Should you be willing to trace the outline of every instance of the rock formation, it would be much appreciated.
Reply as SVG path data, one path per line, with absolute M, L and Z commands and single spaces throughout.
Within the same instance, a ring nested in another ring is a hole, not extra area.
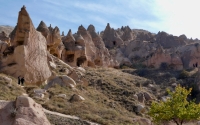
M 48 28 L 42 20 L 37 28 L 37 29 L 45 38 L 47 42 L 47 50 L 53 55 L 61 59 L 66 63 L 73 67 L 87 67 L 85 66 L 94 67 L 99 66 L 112 67 L 116 67 L 120 65 L 126 65 L 130 66 L 135 63 L 142 64 L 152 67 L 159 68 L 162 63 L 166 63 L 171 68 L 179 70 L 185 68 L 191 68 L 195 62 L 195 64 L 199 63 L 198 50 L 198 44 L 195 43 L 200 43 L 200 40 L 196 39 L 188 39 L 184 34 L 179 36 L 174 36 L 169 34 L 165 32 L 151 33 L 145 30 L 139 29 L 132 29 L 128 26 L 123 26 L 117 29 L 111 28 L 109 22 L 104 30 L 100 34 L 95 32 L 95 27 L 91 25 L 86 29 L 81 25 L 78 29 L 77 33 L 73 34 L 70 29 L 68 33 L 65 37 L 63 31 L 61 36 L 60 32 L 58 27 L 52 28 L 51 25 Z M 9 43 L 7 44 L 0 42 L 3 47 L 0 51 L 1 58 L 10 55 L 5 62 L 5 57 L 1 62 L 1 66 L 5 67 L 7 64 L 11 65 L 20 63 L 16 61 L 14 53 L 17 54 L 17 52 L 22 50 L 22 46 L 18 51 L 17 47 L 23 45 L 27 47 L 30 47 L 27 41 L 34 41 L 31 39 L 36 39 L 30 37 L 35 31 L 31 30 L 30 25 L 32 25 L 32 21 L 27 21 L 29 18 L 29 16 L 23 16 L 28 12 L 21 12 L 22 15 L 18 19 L 23 18 L 14 29 L 10 34 L 10 45 L 9 42 L 9 38 L 4 32 L 0 33 L 0 40 Z M 55 68 L 52 61 L 50 62 L 50 66 Z M 13 71 L 12 74 L 19 74 Z
M 101 37 L 96 33 L 95 28 L 93 25 L 90 25 L 87 30 L 81 25 L 78 29 L 78 31 L 77 33 L 73 35 L 70 29 L 68 33 L 65 37 L 62 38 L 65 48 L 62 52 L 62 60 L 70 65 L 74 67 L 78 66 L 87 66 L 92 67 L 99 66 L 112 67 L 118 65 L 118 64 L 115 60 L 110 54 L 108 50 L 105 46 L 104 42 L 103 42 Z
M 25 96 L 18 96 L 15 101 L 0 101 L 0 124 L 3 125 L 51 125 L 46 116 L 41 105 L 37 104 L 32 98 Z
M 2 56 L 6 55 L 4 53 L 5 51 L 8 47 L 9 46 L 7 42 L 0 41 L 0 59 L 4 57 Z
M 47 43 L 45 39 L 41 34 L 41 33 L 37 32 L 34 27 L 30 17 L 25 8 L 24 5 L 19 13 L 18 21 L 14 35 L 15 34 L 14 38 L 11 44 L 12 46 L 8 47 L 4 52 L 4 57 L 0 62 L 1 63 L 0 68 L 1 72 L 3 72 L 12 76 L 16 77 L 20 76 L 25 78 L 25 84 L 34 84 L 39 85 L 51 76 L 51 72 L 47 61 Z
M 0 33 L 2 32 L 6 32 L 4 33 L 8 35 L 13 31 L 14 27 L 6 25 L 0 25 Z
M 152 66 L 156 68 L 160 68 L 162 62 L 163 63 L 170 64 L 171 62 L 171 58 L 170 54 L 166 53 L 165 52 L 160 44 L 156 49 L 155 53 L 154 53 L 151 55 L 150 56 L 146 61 L 146 65 L 149 66 L 151 66 L 152 68 Z
M 50 53 L 59 58 L 61 58 L 62 48 L 63 50 L 62 42 L 60 34 L 60 31 L 58 27 L 57 26 L 54 28 L 51 27 L 51 24 L 48 28 L 46 25 L 42 20 L 37 28 L 37 31 L 41 32 L 44 37 L 46 38 L 47 44 L 47 48 Z
M 10 39 L 8 35 L 3 31 L 0 33 L 0 40 L 8 43 L 9 45 L 10 43 Z
M 79 26 L 77 34 L 80 34 L 84 40 L 85 44 L 85 46 L 86 50 L 85 50 L 87 62 L 87 66 L 94 67 L 95 67 L 95 61 L 94 63 L 96 56 L 96 48 L 92 40 L 92 38 L 88 31 L 81 25 L 82 26 Z
M 132 31 L 129 26 L 124 26 L 126 27 L 122 27 L 121 30 L 123 31 L 122 40 L 124 41 L 128 41 L 133 40 L 134 37 Z
M 197 64 L 197 67 L 199 67 L 198 64 L 200 64 L 200 44 L 198 43 L 193 43 L 195 44 L 191 44 L 184 46 L 180 47 L 177 49 L 177 53 L 179 53 L 181 59 L 183 64 L 183 67 L 187 69 L 187 68 L 191 68 L 195 66 L 192 65 L 196 64 L 195 65 Z
M 185 39 L 182 35 L 182 38 L 180 38 L 176 36 L 170 35 L 165 32 L 158 32 L 158 34 L 156 36 L 156 43 L 161 44 L 159 45 L 163 46 L 163 48 L 167 49 L 165 48 L 169 48 L 176 47 L 186 45 Z
M 110 54 L 107 48 L 106 48 L 104 43 L 101 37 L 96 33 L 95 28 L 93 25 L 89 25 L 87 30 L 90 34 L 92 38 L 92 40 L 96 48 L 96 57 L 94 61 L 95 65 L 98 66 L 108 66 L 113 67 L 118 65 L 116 61 Z
M 71 66 L 75 67 L 78 66 L 85 66 L 87 65 L 87 61 L 85 51 L 85 42 L 82 36 L 80 35 L 75 34 L 75 39 L 70 29 L 67 35 L 68 36 L 63 37 L 63 43 L 65 48 L 62 52 L 62 60 L 67 63 Z
M 103 33 L 103 36 L 102 37 L 106 47 L 110 49 L 110 48 L 119 47 L 124 44 L 123 40 L 122 40 L 116 31 L 112 28 L 111 28 L 109 23 L 108 23 Z

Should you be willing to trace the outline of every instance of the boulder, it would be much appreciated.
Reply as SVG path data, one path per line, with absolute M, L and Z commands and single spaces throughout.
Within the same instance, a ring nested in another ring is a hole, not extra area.
M 177 83 L 173 83 L 170 85 L 174 88 L 177 87 Z
M 44 98 L 44 94 L 42 93 L 35 93 L 34 96 L 36 98 L 43 99 Z
M 141 104 L 138 104 L 134 107 L 136 107 L 135 112 L 138 113 L 144 113 L 145 111 L 145 106 Z
M 10 101 L 0 101 L 0 121 L 1 125 L 38 125 L 51 125 L 46 116 L 41 105 L 36 103 L 32 98 L 25 96 L 18 96 L 14 102 Z
M 34 91 L 33 89 L 34 93 L 43 93 L 41 94 L 46 93 L 46 90 L 44 89 L 34 89 Z
M 140 103 L 144 103 L 145 102 L 145 98 L 143 93 L 138 93 L 137 96 L 138 96 L 138 100 Z
M 136 93 L 134 96 L 133 94 L 133 98 L 138 101 L 138 97 Z
M 81 96 L 76 94 L 75 94 L 70 98 L 70 100 L 68 101 L 73 102 L 78 102 L 86 100 Z
M 66 99 L 64 98 L 66 98 L 66 94 L 60 94 L 56 96 L 59 97 Z
M 74 80 L 75 81 L 76 81 L 80 80 L 82 76 L 80 75 L 82 74 L 78 74 L 80 73 L 75 70 L 74 70 L 69 74 L 67 75 Z
M 62 86 L 67 86 L 72 88 L 76 86 L 76 83 L 73 79 L 66 75 L 59 75 L 61 76 L 57 76 L 50 80 L 46 86 L 45 87 L 46 90 L 50 87 L 54 85 L 54 84 L 58 84 Z
M 85 75 L 86 71 L 83 67 L 77 67 L 76 70 L 80 72 L 78 73 L 81 73 L 81 75 Z
M 144 97 L 146 101 L 149 101 L 153 99 L 149 93 L 145 92 L 143 93 L 144 95 Z
M 6 83 L 10 84 L 12 83 L 12 79 L 6 76 L 0 75 L 0 80 L 4 81 L 2 82 L 8 82 Z

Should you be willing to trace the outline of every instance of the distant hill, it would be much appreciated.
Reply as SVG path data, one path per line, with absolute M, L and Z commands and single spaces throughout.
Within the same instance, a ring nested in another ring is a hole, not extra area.
M 0 25 L 0 33 L 3 31 L 8 35 L 13 31 L 14 27 L 7 25 Z

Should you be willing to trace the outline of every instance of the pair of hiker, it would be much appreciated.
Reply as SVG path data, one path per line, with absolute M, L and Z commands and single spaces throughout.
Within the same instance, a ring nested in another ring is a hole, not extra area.
M 18 80 L 18 85 L 20 85 L 20 81 L 22 86 L 24 85 L 24 77 L 20 77 L 19 75 Z

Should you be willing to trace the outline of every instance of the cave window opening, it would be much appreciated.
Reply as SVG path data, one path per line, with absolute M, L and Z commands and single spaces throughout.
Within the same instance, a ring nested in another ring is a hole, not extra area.
M 23 45 L 24 43 L 24 41 L 17 41 L 17 45 Z
M 70 54 L 68 55 L 67 56 L 67 60 L 66 58 L 67 62 L 73 62 L 74 60 L 74 54 Z
M 86 61 L 86 57 L 82 57 L 84 56 L 77 58 L 77 66 L 79 67 Z
M 116 41 L 113 41 L 113 45 L 115 46 L 116 45 Z
M 52 54 L 56 57 L 58 57 L 58 55 L 56 53 Z

